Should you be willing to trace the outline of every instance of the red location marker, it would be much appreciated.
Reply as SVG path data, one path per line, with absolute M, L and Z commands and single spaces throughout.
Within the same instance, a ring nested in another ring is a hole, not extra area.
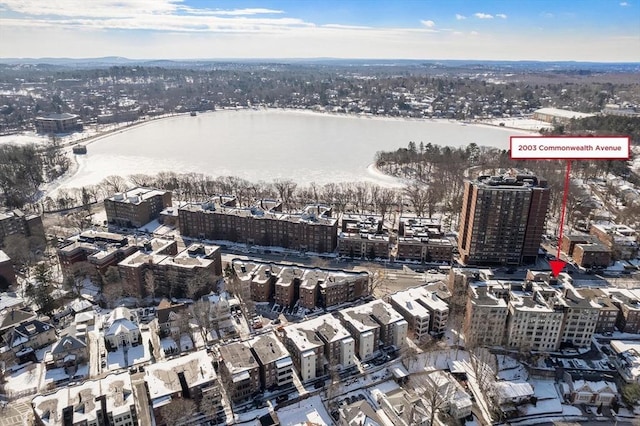
M 552 270 L 552 275 L 556 278 L 561 271 L 562 271 L 565 266 L 567 262 L 564 261 L 559 259 L 554 259 L 556 260 L 551 260 L 550 259 L 549 264 Z

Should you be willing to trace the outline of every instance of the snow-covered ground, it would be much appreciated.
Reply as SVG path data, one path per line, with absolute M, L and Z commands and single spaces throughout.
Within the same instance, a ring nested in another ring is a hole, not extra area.
M 498 118 L 482 122 L 489 124 L 496 126 L 504 125 L 504 127 L 524 130 L 533 131 L 538 131 L 541 129 L 552 129 L 553 125 L 549 123 L 533 119 L 527 118 Z
M 42 374 L 45 366 L 41 363 L 37 363 L 35 364 L 30 364 L 6 376 L 6 382 L 4 385 L 5 393 L 9 395 L 18 394 L 32 390 L 36 390 L 39 388 Z

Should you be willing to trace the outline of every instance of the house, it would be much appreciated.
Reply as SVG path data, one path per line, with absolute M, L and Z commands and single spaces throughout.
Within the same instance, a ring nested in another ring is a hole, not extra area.
M 63 337 L 53 345 L 51 350 L 52 362 L 47 367 L 46 369 L 76 366 L 85 362 L 88 360 L 88 351 L 87 344 L 82 340 L 70 335 L 68 335 Z
M 596 382 L 592 381 L 579 380 L 573 381 L 570 375 L 568 383 L 570 392 L 569 399 L 574 404 L 583 404 L 595 406 L 610 406 L 612 402 L 617 398 L 617 388 L 615 384 L 611 382 L 600 381 Z
M 389 422 L 384 422 L 366 399 L 364 399 L 342 407 L 339 410 L 339 426 L 386 426 Z
M 411 395 L 402 388 L 399 388 L 384 392 L 376 388 L 371 392 L 374 399 L 381 408 L 386 416 L 392 421 L 395 426 L 428 426 L 430 419 L 430 411 L 425 405 L 424 401 L 415 395 Z
M 134 346 L 140 343 L 140 330 L 137 323 L 137 320 L 131 311 L 125 307 L 115 308 L 105 322 L 105 334 L 104 332 L 105 343 L 112 348 Z
M 163 299 L 158 306 L 156 310 L 159 331 L 162 336 L 171 336 L 175 338 L 179 338 L 181 333 L 180 326 L 181 317 L 188 314 L 186 304 L 172 304 L 168 299 Z
M 8 340 L 9 333 L 14 327 L 28 321 L 35 319 L 38 316 L 34 312 L 21 309 L 11 308 L 10 309 L 6 309 L 0 312 L 0 338 L 3 343 L 9 344 L 9 338 Z
M 632 341 L 611 340 L 610 344 L 614 355 L 613 362 L 621 377 L 626 383 L 640 383 L 640 343 Z
M 493 397 L 499 405 L 508 404 L 519 404 L 528 401 L 535 393 L 533 388 L 530 383 L 524 382 L 498 381 L 493 384 Z
M 9 342 L 10 349 L 19 356 L 20 353 L 28 349 L 33 350 L 41 348 L 54 342 L 58 339 L 55 328 L 50 324 L 35 319 L 16 325 L 10 333 Z

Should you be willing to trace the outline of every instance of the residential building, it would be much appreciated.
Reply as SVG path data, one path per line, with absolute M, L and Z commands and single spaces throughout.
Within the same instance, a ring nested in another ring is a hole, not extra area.
M 187 305 L 180 303 L 172 303 L 165 297 L 156 308 L 156 314 L 158 325 L 158 329 L 161 335 L 168 336 L 179 339 L 182 332 L 180 322 L 184 315 L 188 315 Z
M 67 113 L 62 113 L 58 114 L 50 114 L 43 116 L 36 117 L 35 122 L 35 127 L 37 132 L 50 134 L 51 133 L 57 134 L 58 133 L 68 133 L 76 131 L 82 131 L 83 127 L 81 123 L 78 115 Z
M 573 404 L 581 404 L 599 407 L 601 406 L 606 407 L 610 406 L 613 401 L 618 398 L 618 393 L 616 385 L 612 382 L 600 381 L 572 380 L 570 375 L 567 375 L 569 379 L 568 383 L 570 392 L 569 399 Z
M 543 121 L 548 123 L 557 124 L 565 124 L 569 123 L 571 119 L 577 119 L 589 117 L 594 116 L 594 114 L 583 113 L 564 109 L 545 107 L 534 111 L 533 118 L 536 120 Z
M 622 379 L 623 379 L 625 383 L 636 383 L 640 384 L 640 343 L 636 341 L 630 341 L 612 340 L 610 343 L 613 354 L 613 362 Z
M 577 291 L 584 299 L 589 300 L 599 306 L 599 311 L 595 329 L 595 333 L 601 334 L 606 333 L 611 333 L 615 331 L 617 320 L 620 310 L 615 305 L 610 297 L 601 290 L 596 288 L 590 288 L 588 289 L 578 289 Z
M 168 191 L 139 187 L 120 193 L 116 193 L 111 197 L 104 200 L 104 205 L 108 223 L 124 227 L 140 227 L 158 218 L 161 211 L 172 205 L 172 194 Z
M 116 266 L 118 262 L 123 260 L 134 253 L 138 250 L 138 246 L 134 244 L 130 244 L 130 238 L 119 234 L 104 232 L 99 232 L 90 230 L 82 232 L 78 235 L 67 239 L 56 248 L 56 253 L 64 275 L 69 272 L 73 264 L 81 262 L 88 262 L 95 266 L 100 273 L 104 273 L 109 266 Z
M 136 409 L 136 400 L 129 371 L 117 374 L 112 374 L 100 379 L 86 381 L 79 385 L 63 387 L 53 393 L 36 396 L 31 402 L 35 418 L 35 424 L 39 426 L 63 426 L 74 425 L 101 426 L 107 424 L 114 426 L 133 426 L 138 425 L 138 417 Z
M 10 258 L 4 251 L 0 250 L 0 290 L 6 290 L 13 286 L 17 284 L 15 272 L 13 264 Z
M 146 272 L 150 270 L 153 275 L 157 295 L 180 297 L 186 294 L 188 284 L 191 279 L 201 276 L 212 282 L 217 281 L 222 275 L 222 265 L 220 247 L 194 243 L 179 253 L 175 253 L 176 247 L 175 241 L 169 241 L 154 239 L 137 252 L 118 263 L 118 268 L 121 278 L 138 290 L 141 294 L 148 293 L 145 277 Z
M 621 332 L 628 333 L 640 333 L 640 296 L 631 290 L 619 289 L 607 289 L 607 290 L 615 306 L 617 306 L 619 310 L 616 326 Z
M 535 394 L 532 385 L 526 382 L 500 381 L 496 381 L 493 385 L 493 396 L 498 405 L 511 404 L 518 404 L 529 401 Z
M 183 236 L 216 240 L 224 240 L 262 246 L 277 246 L 297 250 L 321 253 L 334 251 L 337 243 L 337 219 L 332 217 L 331 209 L 325 206 L 316 205 L 308 206 L 300 213 L 283 213 L 275 208 L 270 208 L 265 204 L 248 208 L 230 207 L 223 204 L 209 202 L 202 204 L 190 204 L 179 208 L 178 212 L 180 232 Z
M 290 386 L 293 382 L 293 362 L 289 353 L 284 346 L 276 337 L 274 333 L 267 333 L 257 336 L 249 341 L 252 351 L 260 366 L 260 381 L 262 390 L 269 390 L 278 387 Z
M 370 294 L 370 280 L 368 272 L 359 272 L 306 267 L 298 265 L 290 265 L 233 259 L 232 264 L 236 277 L 242 288 L 248 288 L 251 299 L 256 302 L 265 302 L 273 300 L 281 306 L 292 306 L 297 303 L 307 309 L 314 309 L 318 307 L 326 308 L 347 302 L 351 302 Z
M 377 388 L 372 391 L 372 396 L 381 408 L 386 416 L 390 419 L 395 426 L 428 426 L 430 421 L 430 409 L 427 408 L 423 400 L 417 396 L 408 394 L 403 388 L 398 388 L 385 392 Z
M 381 217 L 364 217 L 357 215 L 343 215 L 341 223 L 341 231 L 338 236 L 338 252 L 341 256 L 355 258 L 384 259 L 388 259 L 390 252 L 389 231 L 385 229 Z
M 20 235 L 24 237 L 38 237 L 44 239 L 44 229 L 41 216 L 35 215 L 26 215 L 21 211 L 17 209 L 0 212 L 0 246 L 4 245 L 4 239 L 10 235 Z
M 414 331 L 415 337 L 419 339 L 424 337 L 429 333 L 435 336 L 442 336 L 445 332 L 449 314 L 449 306 L 433 292 L 429 291 L 423 287 L 416 287 L 395 293 L 388 297 L 393 308 L 397 310 L 407 321 L 410 329 Z
M 595 332 L 599 317 L 600 309 L 600 305 L 590 299 L 585 298 L 573 288 L 569 285 L 565 284 L 564 297 L 558 301 L 559 305 L 563 307 L 564 315 L 560 337 L 560 345 L 567 344 L 582 348 L 587 348 L 591 347 L 592 337 Z
M 576 244 L 594 244 L 600 242 L 596 236 L 587 234 L 566 234 L 562 236 L 561 243 L 561 250 L 565 253 L 570 256 L 574 256 L 574 251 Z
M 438 402 L 441 411 L 447 412 L 456 419 L 463 419 L 471 414 L 473 403 L 469 395 L 453 376 L 449 373 L 442 370 L 437 370 L 433 371 L 426 371 L 418 374 L 423 374 L 424 385 L 418 385 L 418 392 L 425 392 L 428 394 L 434 392 L 438 394 L 440 399 Z
M 141 337 L 136 315 L 126 307 L 120 306 L 113 310 L 105 320 L 104 325 L 105 330 L 104 335 L 105 343 L 108 347 L 115 348 L 133 346 L 137 346 L 141 341 Z
M 635 258 L 638 253 L 638 248 L 637 235 L 635 230 L 629 226 L 607 223 L 605 224 L 592 224 L 590 228 L 590 234 L 596 236 L 600 242 L 610 249 L 614 260 L 626 260 Z
M 9 348 L 19 357 L 50 344 L 57 340 L 57 335 L 55 327 L 48 323 L 36 319 L 32 319 L 21 323 L 15 326 L 9 333 L 7 339 L 9 343 Z
M 467 305 L 465 314 L 464 333 L 466 345 L 472 347 L 476 345 L 481 346 L 499 346 L 503 344 L 509 310 L 504 295 L 503 288 L 500 286 L 484 285 L 470 285 L 467 301 Z M 507 288 L 506 292 L 508 296 L 509 291 Z
M 530 291 L 512 291 L 509 306 L 509 314 L 506 335 L 506 346 L 511 349 L 519 349 L 525 351 L 556 351 L 559 347 L 561 330 L 564 317 L 563 309 L 555 309 L 552 303 L 546 300 L 541 293 Z
M 611 250 L 604 245 L 599 243 L 594 244 L 576 244 L 573 254 L 574 261 L 580 266 L 585 268 L 602 267 L 606 267 L 610 265 L 612 259 L 611 254 Z
M 222 381 L 232 401 L 237 403 L 250 398 L 255 394 L 259 392 L 261 388 L 260 373 L 260 368 L 248 342 L 236 342 L 225 345 L 219 347 L 221 362 L 220 373 L 222 377 Z
M 66 335 L 56 342 L 51 349 L 51 363 L 47 365 L 47 369 L 53 368 L 74 367 L 80 364 L 87 362 L 89 358 L 88 348 L 86 342 L 71 335 Z
M 399 225 L 397 247 L 396 259 L 401 260 L 427 262 L 451 262 L 454 250 L 454 243 L 443 235 L 441 231 L 441 223 L 439 219 L 425 218 L 415 218 L 401 217 Z
M 338 315 L 342 322 L 355 340 L 357 353 L 360 360 L 364 361 L 374 356 L 381 347 L 394 346 L 398 348 L 402 347 L 408 331 L 408 322 L 387 303 L 381 300 L 376 300 L 365 304 L 341 310 Z
M 545 228 L 547 210 L 549 205 L 550 193 L 546 180 L 532 175 L 513 172 L 500 176 L 481 176 L 477 180 L 465 182 L 458 243 L 460 258 L 464 264 L 477 265 L 516 265 L 535 262 Z
M 383 419 L 378 415 L 370 404 L 370 403 L 365 399 L 346 405 L 339 407 L 339 419 L 338 426 L 359 426 L 363 425 L 372 426 L 387 426 Z
M 203 399 L 209 399 L 213 402 L 213 406 L 218 408 L 219 413 L 223 412 L 222 397 L 219 381 L 213 364 L 213 360 L 206 351 L 202 350 L 186 355 L 150 365 L 146 367 L 144 379 L 148 388 L 150 403 L 154 413 L 156 421 L 159 425 L 163 423 L 161 419 L 161 407 L 176 399 L 189 399 L 198 402 Z
M 19 307 L 13 307 L 7 308 L 0 311 L 0 342 L 9 345 L 11 340 L 10 333 L 14 327 L 37 318 L 36 312 L 24 310 Z
M 325 374 L 330 370 L 350 367 L 354 365 L 355 347 L 355 341 L 339 320 L 330 314 L 326 314 L 310 320 L 284 327 L 284 342 L 292 357 L 295 365 L 303 381 L 306 381 Z

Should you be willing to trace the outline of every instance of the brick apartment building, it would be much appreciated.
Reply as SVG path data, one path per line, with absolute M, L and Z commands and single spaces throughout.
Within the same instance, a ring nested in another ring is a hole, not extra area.
M 260 377 L 261 389 L 266 390 L 291 385 L 293 382 L 293 362 L 289 353 L 284 346 L 276 337 L 274 333 L 266 333 L 254 338 L 249 341 L 252 351 L 260 366 Z
M 162 210 L 172 206 L 172 197 L 171 192 L 167 191 L 139 187 L 120 193 L 116 193 L 111 197 L 104 200 L 104 204 L 108 223 L 125 227 L 140 227 L 158 218 Z
M 17 283 L 16 278 L 15 271 L 11 260 L 7 254 L 4 251 L 0 250 L 0 290 L 5 290 Z
M 441 229 L 441 223 L 439 219 L 423 218 L 412 218 L 402 217 L 399 224 L 396 259 L 425 262 L 451 262 L 454 249 L 454 243 L 443 235 Z
M 38 237 L 44 239 L 44 229 L 41 217 L 37 215 L 26 215 L 21 211 L 17 209 L 0 212 L 0 247 L 2 247 L 5 238 L 10 235 L 20 235 L 26 237 Z
M 232 264 L 236 277 L 240 282 L 243 288 L 249 288 L 251 300 L 258 302 L 266 302 L 273 301 L 282 306 L 290 307 L 297 303 L 302 307 L 309 309 L 320 307 L 326 308 L 343 303 L 353 301 L 370 294 L 370 278 L 368 273 L 363 271 L 358 272 L 317 268 L 310 268 L 297 265 L 288 265 L 273 263 L 266 263 L 255 261 L 247 261 L 235 259 Z
M 248 399 L 260 391 L 261 387 L 260 374 L 260 367 L 248 342 L 235 342 L 229 344 L 220 346 L 219 349 L 221 361 L 220 374 L 222 375 L 226 390 L 232 402 L 238 403 Z
M 84 231 L 78 235 L 68 239 L 57 247 L 56 253 L 62 269 L 63 274 L 68 273 L 72 265 L 79 262 L 88 262 L 95 266 L 100 273 L 104 273 L 109 266 L 113 266 L 139 250 L 135 244 L 130 244 L 129 237 L 118 234 L 106 232 Z
M 384 227 L 381 217 L 353 215 L 343 215 L 341 222 L 341 230 L 338 237 L 338 251 L 341 256 L 355 258 L 384 259 L 388 259 L 390 252 L 389 230 Z
M 177 252 L 177 245 L 175 241 L 155 239 L 146 244 L 137 252 L 118 263 L 118 268 L 121 278 L 136 288 L 140 294 L 146 294 L 145 285 L 145 277 L 146 271 L 152 271 L 157 289 L 156 296 L 184 296 L 188 281 L 202 273 L 213 281 L 222 276 L 222 265 L 220 247 L 200 244 L 192 244 L 184 250 Z
M 192 204 L 181 207 L 178 211 L 179 228 L 182 235 L 195 238 L 232 241 L 255 245 L 283 247 L 296 250 L 322 253 L 335 251 L 337 243 L 337 219 L 332 217 L 330 208 L 318 205 L 308 206 L 300 213 L 283 213 L 264 204 L 247 208 L 233 207 L 214 202 L 201 204 Z
M 477 180 L 465 182 L 465 186 L 461 214 L 458 247 L 462 263 L 472 265 L 517 265 L 525 263 L 531 263 L 536 260 L 545 224 L 550 196 L 550 191 L 545 180 L 532 175 L 511 173 L 500 176 L 481 176 Z
M 620 225 L 608 223 L 606 224 L 592 224 L 590 228 L 590 234 L 598 238 L 599 241 L 611 250 L 611 255 L 614 260 L 626 260 L 634 258 L 638 253 L 638 247 L 637 234 L 635 230 L 625 225 Z

